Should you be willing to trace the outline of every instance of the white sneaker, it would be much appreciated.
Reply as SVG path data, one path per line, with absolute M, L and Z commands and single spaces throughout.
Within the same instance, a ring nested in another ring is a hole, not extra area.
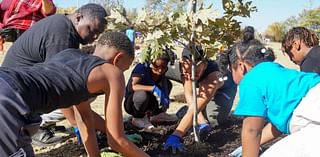
M 176 115 L 171 115 L 165 112 L 163 112 L 159 114 L 151 117 L 150 120 L 150 121 L 155 123 L 168 122 L 174 122 L 178 121 L 178 119 Z
M 132 124 L 138 128 L 141 129 L 147 128 L 145 129 L 151 129 L 155 127 L 151 124 L 151 123 L 148 117 L 146 116 L 142 118 L 132 118 Z

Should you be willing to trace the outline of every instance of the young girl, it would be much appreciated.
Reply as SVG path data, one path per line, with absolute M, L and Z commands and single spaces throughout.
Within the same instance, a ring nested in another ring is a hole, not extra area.
M 159 57 L 153 62 L 149 64 L 147 63 L 144 64 L 142 63 L 137 64 L 132 73 L 127 85 L 126 90 L 125 105 L 125 109 L 127 113 L 133 116 L 132 123 L 135 126 L 141 129 L 145 128 L 150 129 L 154 127 L 151 123 L 147 113 L 150 113 L 151 117 L 151 121 L 160 122 L 172 122 L 177 121 L 177 117 L 166 114 L 165 112 L 169 106 L 169 94 L 172 88 L 172 84 L 165 76 L 167 69 L 167 65 L 169 61 L 168 55 L 164 54 Z
M 270 147 L 262 156 L 314 156 L 318 155 L 317 150 L 317 146 L 312 141 L 316 141 L 320 140 L 318 133 L 320 130 L 320 117 L 318 113 L 320 112 L 320 98 L 317 96 L 320 91 L 320 76 L 314 73 L 305 73 L 285 68 L 278 64 L 272 62 L 275 58 L 272 50 L 266 48 L 259 42 L 254 40 L 240 42 L 234 45 L 232 49 L 228 54 L 224 54 L 227 63 L 232 71 L 234 81 L 239 85 L 240 98 L 234 113 L 235 115 L 244 116 L 241 137 L 242 140 L 243 152 L 242 156 L 258 156 L 260 141 L 263 136 L 273 137 L 273 133 L 271 130 L 269 135 L 262 135 L 262 130 L 266 122 L 270 122 L 272 127 L 269 129 L 278 131 L 290 135 Z

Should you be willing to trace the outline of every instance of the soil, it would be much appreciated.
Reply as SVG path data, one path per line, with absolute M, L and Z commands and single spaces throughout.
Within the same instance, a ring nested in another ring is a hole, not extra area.
M 213 127 L 213 129 L 208 136 L 202 137 L 203 141 L 199 142 L 195 142 L 193 133 L 190 131 L 183 139 L 184 143 L 188 150 L 187 152 L 183 153 L 179 152 L 174 154 L 169 150 L 164 150 L 162 145 L 165 141 L 168 135 L 169 135 L 173 132 L 177 125 L 178 124 L 155 124 L 156 128 L 161 131 L 152 133 L 137 129 L 131 124 L 130 119 L 124 122 L 125 129 L 127 134 L 136 134 L 141 135 L 143 141 L 136 145 L 152 157 L 227 157 L 229 153 L 241 145 L 240 134 L 242 123 L 241 119 L 236 117 L 230 116 L 227 122 L 219 126 Z M 82 145 L 78 144 L 77 140 L 74 134 L 69 130 L 69 136 L 64 136 L 64 141 L 54 146 L 48 147 L 41 147 L 34 146 L 34 149 L 38 157 L 82 157 L 86 157 L 85 149 Z M 97 138 L 98 136 L 99 146 L 102 151 L 108 149 L 106 137 L 98 132 Z M 278 138 L 278 139 L 267 145 L 263 146 L 263 150 L 265 150 L 270 146 L 277 141 L 283 137 Z
M 142 131 L 137 129 L 128 121 L 124 122 L 125 128 L 127 134 L 133 134 L 135 133 L 141 135 L 143 139 L 141 143 L 136 145 L 140 148 L 153 157 L 196 157 L 225 157 L 236 148 L 240 145 L 240 138 L 241 123 L 240 119 L 234 117 L 230 117 L 230 120 L 226 123 L 220 126 L 216 126 L 210 134 L 209 136 L 205 137 L 203 142 L 195 142 L 194 137 L 192 132 L 183 138 L 186 146 L 188 150 L 186 153 L 181 153 L 173 154 L 169 151 L 164 151 L 162 145 L 168 136 L 172 133 L 176 127 L 176 124 L 156 125 L 156 128 L 160 129 L 165 131 L 158 133 L 151 133 Z M 56 157 L 71 157 L 86 156 L 85 151 L 83 146 L 78 144 L 76 138 L 74 134 L 69 132 L 71 136 L 66 136 L 64 141 L 55 146 L 42 148 L 35 146 L 35 151 L 39 157 L 55 156 Z M 101 149 L 107 147 L 105 138 L 99 139 L 99 144 Z M 42 154 L 41 151 L 45 151 Z

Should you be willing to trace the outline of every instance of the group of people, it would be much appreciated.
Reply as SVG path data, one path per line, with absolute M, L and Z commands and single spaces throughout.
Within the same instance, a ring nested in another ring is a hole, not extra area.
M 47 113 L 63 108 L 66 118 L 71 122 L 75 122 L 80 131 L 83 143 L 89 156 L 100 156 L 95 131 L 97 129 L 107 134 L 109 145 L 115 150 L 126 156 L 148 156 L 125 137 L 122 121 L 122 110 L 121 105 L 124 92 L 124 82 L 123 71 L 129 68 L 134 56 L 134 51 L 131 42 L 125 34 L 113 32 L 100 34 L 104 31 L 107 22 L 105 18 L 107 14 L 105 10 L 102 6 L 95 4 L 86 4 L 75 11 L 75 13 L 68 15 L 61 15 L 57 14 L 44 18 L 25 31 L 13 44 L 8 51 L 1 68 L 1 101 L 1 121 L 3 129 L 0 134 L 0 139 L 1 143 L 0 152 L 3 156 L 34 156 L 34 152 L 31 144 L 31 136 L 37 132 L 41 122 L 40 114 Z M 90 99 L 95 97 L 101 94 L 106 94 L 105 107 L 105 120 L 90 109 Z M 79 50 L 80 43 L 84 45 L 92 42 L 101 35 L 92 54 Z
M 96 129 L 107 135 L 108 143 L 111 148 L 125 156 L 149 156 L 125 137 L 122 113 L 122 99 L 125 98 L 124 105 L 125 111 L 132 116 L 132 124 L 140 129 L 154 129 L 154 122 L 164 121 L 174 122 L 178 121 L 178 117 L 165 113 L 170 105 L 170 92 L 172 88 L 171 80 L 182 83 L 187 104 L 177 127 L 173 133 L 167 137 L 163 147 L 174 152 L 186 150 L 182 139 L 190 130 L 193 120 L 191 67 L 192 63 L 190 51 L 186 47 L 183 51 L 181 59 L 172 66 L 168 66 L 170 59 L 168 49 L 164 48 L 163 53 L 154 60 L 137 64 L 133 70 L 126 87 L 123 72 L 129 68 L 134 58 L 134 40 L 130 39 L 125 33 L 115 32 L 103 33 L 107 23 L 105 18 L 107 14 L 104 8 L 97 4 L 86 4 L 69 15 L 51 15 L 35 23 L 21 34 L 9 49 L 0 69 L 0 122 L 3 129 L 0 133 L 0 154 L 7 156 L 35 156 L 31 143 L 33 135 L 39 133 L 39 127 L 44 119 L 43 114 L 61 111 L 69 122 L 79 129 L 84 146 L 89 156 L 100 156 L 96 135 Z M 243 117 L 243 124 L 241 136 L 242 144 L 240 155 L 245 156 L 259 156 L 259 146 L 283 134 L 291 134 L 261 154 L 265 156 L 317 156 L 316 147 L 311 141 L 320 139 L 316 132 L 320 129 L 320 118 L 317 114 L 320 101 L 316 94 L 320 89 L 320 81 L 318 56 L 320 52 L 319 39 L 315 33 L 303 27 L 296 27 L 290 30 L 283 39 L 282 48 L 294 63 L 299 64 L 302 72 L 286 68 L 274 62 L 275 58 L 273 51 L 254 38 L 254 31 L 251 26 L 244 30 L 242 41 L 237 42 L 228 50 L 219 54 L 218 61 L 210 60 L 201 46 L 197 46 L 194 56 L 196 68 L 197 94 L 198 125 L 197 130 L 202 138 L 212 130 L 212 122 L 213 106 L 219 111 L 214 117 L 218 125 L 226 121 L 233 104 L 238 84 L 240 97 L 234 113 Z M 105 93 L 105 117 L 103 118 L 91 109 L 90 104 L 95 97 Z M 80 44 L 86 45 L 97 40 L 94 50 L 87 51 L 79 49 Z M 50 143 L 58 139 L 50 137 L 38 136 Z M 37 7 L 44 8 L 46 0 L 42 0 Z M 223 76 L 228 76 L 227 80 L 220 81 Z
M 232 50 L 224 54 L 224 62 L 232 71 L 233 77 L 235 81 L 239 86 L 239 94 L 240 98 L 235 110 L 234 115 L 244 116 L 241 136 L 242 142 L 242 146 L 229 155 L 234 156 L 259 156 L 260 150 L 259 146 L 268 142 L 282 134 L 290 134 L 274 144 L 260 156 L 290 156 L 294 157 L 309 156 L 317 156 L 317 147 L 313 142 L 319 140 L 319 134 L 318 136 L 320 118 L 318 114 L 319 110 L 319 83 L 320 79 L 319 74 L 319 38 L 315 33 L 303 27 L 294 27 L 285 34 L 282 44 L 282 51 L 286 53 L 292 62 L 300 66 L 301 72 L 286 68 L 277 63 L 273 62 L 275 58 L 273 51 L 264 47 L 259 41 L 253 40 L 243 41 L 233 46 Z

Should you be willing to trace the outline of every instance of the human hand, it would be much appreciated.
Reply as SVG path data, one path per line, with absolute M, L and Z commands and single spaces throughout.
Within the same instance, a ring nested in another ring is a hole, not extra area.
M 186 79 L 191 79 L 191 73 L 192 61 L 189 59 L 184 57 L 179 61 L 180 65 L 180 69 L 181 73 L 185 78 Z
M 170 99 L 169 101 L 169 96 L 158 87 L 155 85 L 154 84 L 152 92 L 153 94 L 157 99 L 161 108 L 163 109 L 167 109 L 169 107 Z
M 164 150 L 166 150 L 170 149 L 171 146 L 172 152 L 174 154 L 176 154 L 177 150 L 180 152 L 186 152 L 187 150 L 187 149 L 184 145 L 182 142 L 181 144 L 182 138 L 176 135 L 173 135 L 173 134 L 169 136 L 163 146 L 164 146 Z

